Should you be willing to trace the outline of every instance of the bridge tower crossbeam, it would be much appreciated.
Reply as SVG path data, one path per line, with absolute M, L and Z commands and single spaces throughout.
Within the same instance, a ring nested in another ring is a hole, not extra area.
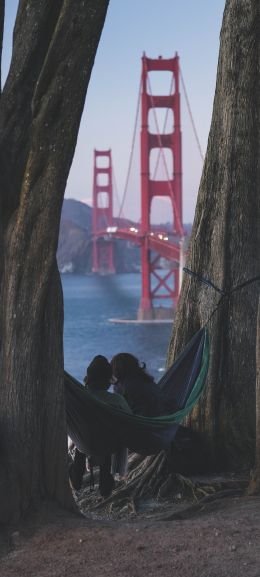
M 113 191 L 112 168 L 112 161 L 111 150 L 100 151 L 94 150 L 93 196 L 92 223 L 93 247 L 93 251 L 92 272 L 103 274 L 111 274 L 115 273 L 114 258 L 114 243 L 110 236 L 104 238 L 98 235 L 100 230 L 104 230 L 113 225 Z
M 142 84 L 141 107 L 141 233 L 143 241 L 141 247 L 142 287 L 142 295 L 138 315 L 139 319 L 149 319 L 161 316 L 164 311 L 165 316 L 173 313 L 179 293 L 179 262 L 169 262 L 166 271 L 162 266 L 160 257 L 153 254 L 149 247 L 149 238 L 152 230 L 150 218 L 152 201 L 154 197 L 169 197 L 171 202 L 173 213 L 173 230 L 179 250 L 179 241 L 183 235 L 182 210 L 182 171 L 181 148 L 180 105 L 179 82 L 179 59 L 177 53 L 174 58 L 168 59 L 159 58 L 155 59 L 147 58 L 145 54 L 142 59 Z M 171 133 L 160 133 L 157 126 L 157 134 L 149 132 L 149 111 L 153 111 L 156 119 L 156 108 L 171 109 L 175 125 Z M 170 95 L 152 95 L 149 80 L 150 71 L 169 71 L 173 76 L 173 89 Z M 158 147 L 165 165 L 166 172 L 164 181 L 151 177 L 150 162 L 151 150 Z M 164 153 L 165 149 L 169 149 L 172 156 L 173 174 L 168 175 Z M 163 303 L 163 299 L 170 299 L 172 306 L 162 311 L 161 306 L 156 314 L 155 300 Z

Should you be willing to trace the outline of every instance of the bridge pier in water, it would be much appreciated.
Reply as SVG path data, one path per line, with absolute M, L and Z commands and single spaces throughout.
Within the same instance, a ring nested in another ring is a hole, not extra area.
M 174 319 L 175 309 L 174 307 L 162 307 L 164 306 L 156 307 L 146 308 L 140 305 L 140 306 L 137 312 L 137 318 L 139 321 L 156 320 L 163 320 Z

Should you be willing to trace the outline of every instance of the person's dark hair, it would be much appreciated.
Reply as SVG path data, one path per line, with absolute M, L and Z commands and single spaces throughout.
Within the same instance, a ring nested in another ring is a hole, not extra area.
M 111 361 L 112 371 L 115 378 L 119 381 L 121 381 L 130 376 L 141 376 L 144 380 L 154 381 L 153 377 L 146 372 L 146 367 L 145 363 L 141 362 L 133 355 L 129 353 L 119 353 L 113 357 Z
M 85 384 L 87 385 L 89 389 L 104 390 L 108 389 L 111 381 L 112 375 L 112 368 L 106 357 L 100 355 L 96 355 L 93 359 L 87 368 L 87 373 L 84 379 Z

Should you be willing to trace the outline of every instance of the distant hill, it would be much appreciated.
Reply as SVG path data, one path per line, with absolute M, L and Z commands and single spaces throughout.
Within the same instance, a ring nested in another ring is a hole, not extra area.
M 64 199 L 61 218 L 57 259 L 60 272 L 74 274 L 83 274 L 91 272 L 92 264 L 92 208 L 84 203 L 73 199 Z M 140 258 L 139 249 L 122 240 L 115 240 L 115 265 L 117 272 L 134 272 L 140 268 Z M 132 222 L 124 219 L 116 219 L 115 225 L 127 226 L 131 226 Z
M 73 223 L 79 227 L 88 231 L 91 233 L 92 227 L 92 208 L 86 204 L 76 200 L 72 199 L 64 199 L 61 217 L 61 221 L 69 221 Z

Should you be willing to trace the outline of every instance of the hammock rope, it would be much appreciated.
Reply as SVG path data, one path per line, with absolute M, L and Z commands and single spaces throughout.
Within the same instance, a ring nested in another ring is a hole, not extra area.
M 232 287 L 228 290 L 225 290 L 218 287 L 208 278 L 203 276 L 196 272 L 184 266 L 183 271 L 192 277 L 196 280 L 212 288 L 221 295 L 216 307 L 214 308 L 205 324 L 207 326 L 215 313 L 219 308 L 226 301 L 225 299 L 229 300 L 232 294 L 240 290 L 245 287 L 250 285 L 256 282 L 260 281 L 260 275 L 255 276 Z

